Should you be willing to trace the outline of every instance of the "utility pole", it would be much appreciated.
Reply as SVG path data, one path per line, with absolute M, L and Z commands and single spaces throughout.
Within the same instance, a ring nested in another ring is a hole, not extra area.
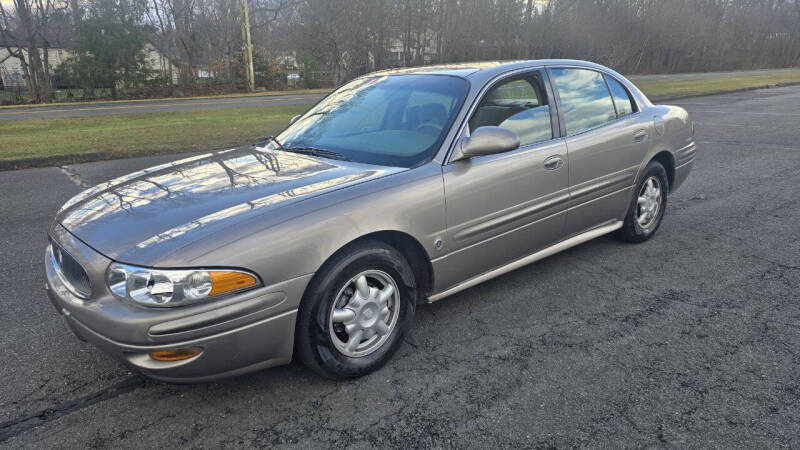
M 241 0 L 241 17 L 244 59 L 247 82 L 247 88 L 248 92 L 253 92 L 255 89 L 253 60 L 248 6 L 248 0 Z

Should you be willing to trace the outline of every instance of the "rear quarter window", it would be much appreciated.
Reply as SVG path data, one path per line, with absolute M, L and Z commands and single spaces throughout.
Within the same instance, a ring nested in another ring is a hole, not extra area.
M 617 111 L 618 117 L 629 115 L 636 111 L 634 102 L 626 88 L 618 81 L 610 76 L 606 76 L 606 80 L 610 89 Z

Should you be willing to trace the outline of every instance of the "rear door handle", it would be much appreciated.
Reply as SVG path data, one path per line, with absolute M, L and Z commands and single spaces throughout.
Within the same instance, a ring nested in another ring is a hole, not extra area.
M 644 130 L 639 130 L 635 132 L 633 137 L 635 142 L 644 142 L 648 137 L 648 133 Z
M 563 164 L 563 158 L 559 155 L 555 155 L 548 158 L 544 161 L 543 165 L 546 170 L 556 170 L 560 168 Z

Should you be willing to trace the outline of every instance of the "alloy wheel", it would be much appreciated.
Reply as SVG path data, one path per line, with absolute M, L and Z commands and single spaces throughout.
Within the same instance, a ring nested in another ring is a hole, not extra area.
M 374 270 L 369 270 L 360 273 L 351 279 L 340 289 L 332 306 L 329 316 L 329 335 L 336 349 L 344 355 L 350 357 L 362 357 L 379 349 L 389 338 L 398 321 L 399 313 L 399 291 L 393 278 L 385 272 Z
M 662 197 L 662 185 L 656 176 L 650 176 L 643 184 L 638 195 L 637 204 L 637 214 L 636 218 L 638 223 L 642 228 L 647 229 L 654 225 L 659 215 Z

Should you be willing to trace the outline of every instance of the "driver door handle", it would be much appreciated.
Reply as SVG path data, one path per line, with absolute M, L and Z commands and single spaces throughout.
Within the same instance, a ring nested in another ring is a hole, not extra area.
M 633 137 L 635 142 L 643 142 L 647 139 L 648 135 L 646 131 L 644 130 L 639 130 L 634 133 Z
M 546 170 L 556 170 L 563 166 L 563 160 L 561 155 L 555 155 L 548 158 L 544 161 L 543 165 Z

